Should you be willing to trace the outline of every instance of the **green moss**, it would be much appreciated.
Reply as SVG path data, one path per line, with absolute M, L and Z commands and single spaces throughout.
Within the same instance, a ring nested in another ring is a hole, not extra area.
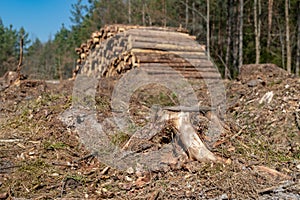
M 44 162 L 44 161 L 40 159 L 36 159 L 35 161 L 23 163 L 19 169 L 19 171 L 24 172 L 31 176 L 34 175 L 34 177 L 38 177 L 40 175 L 44 173 L 44 169 L 49 167 L 49 165 Z
M 115 145 L 119 145 L 123 144 L 127 141 L 128 141 L 130 137 L 129 136 L 129 135 L 123 132 L 119 132 L 115 134 L 114 134 L 111 139 L 111 142 Z
M 110 190 L 114 187 L 110 184 L 108 184 L 104 186 L 105 189 Z
M 43 145 L 44 147 L 44 149 L 49 150 L 63 149 L 67 147 L 67 145 L 65 143 L 61 142 L 54 142 L 54 143 L 50 141 L 45 141 Z
M 108 97 L 104 96 L 96 96 L 95 100 L 96 104 L 96 109 L 100 111 L 106 111 L 110 110 L 110 99 Z
M 78 182 L 85 182 L 85 177 L 77 174 L 72 174 L 74 175 L 67 175 L 66 179 L 72 179 Z
M 282 82 L 282 80 L 274 80 L 272 81 L 267 85 L 272 86 L 279 84 L 283 83 Z
M 284 154 L 279 154 L 275 155 L 276 160 L 275 158 L 275 160 L 279 162 L 287 162 L 292 160 L 293 159 L 289 156 Z
M 65 104 L 58 103 L 58 100 L 63 99 L 65 102 L 66 96 L 57 94 L 51 94 L 45 93 L 45 94 L 29 101 L 25 101 L 18 104 L 16 108 L 15 115 L 11 116 L 6 122 L 2 124 L 1 129 L 15 129 L 21 132 L 31 132 L 37 130 L 44 126 L 44 123 L 49 120 L 45 120 L 47 116 L 45 113 L 47 112 L 56 113 L 63 111 L 71 105 L 71 99 L 69 98 Z

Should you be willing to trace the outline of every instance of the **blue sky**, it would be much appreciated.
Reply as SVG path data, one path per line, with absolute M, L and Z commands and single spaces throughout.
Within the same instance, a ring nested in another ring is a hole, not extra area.
M 47 41 L 51 35 L 53 36 L 60 28 L 63 22 L 68 29 L 71 24 L 70 18 L 71 14 L 70 12 L 71 8 L 71 5 L 77 2 L 77 0 L 0 0 L 0 17 L 7 28 L 11 23 L 15 29 L 19 29 L 22 25 L 29 34 L 29 39 L 34 40 L 32 39 L 39 38 L 43 42 Z

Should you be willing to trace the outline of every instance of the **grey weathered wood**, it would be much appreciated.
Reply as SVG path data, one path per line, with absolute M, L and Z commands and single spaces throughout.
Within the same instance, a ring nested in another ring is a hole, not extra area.
M 164 107 L 161 109 L 170 111 L 175 112 L 200 112 L 198 111 L 202 112 L 206 112 L 215 110 L 215 108 L 203 106 L 194 106 L 190 107 L 182 106 L 166 106 L 168 107 Z

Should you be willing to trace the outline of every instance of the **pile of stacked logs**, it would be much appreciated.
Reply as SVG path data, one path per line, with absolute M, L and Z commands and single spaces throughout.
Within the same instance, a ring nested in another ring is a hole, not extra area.
M 133 26 L 115 25 L 107 25 L 99 30 L 92 33 L 90 39 L 88 39 L 86 43 L 82 43 L 80 47 L 75 49 L 76 53 L 80 56 L 79 57 L 77 61 L 77 64 L 80 65 L 85 61 L 91 50 L 100 48 L 100 44 L 104 41 L 114 36 L 118 33 L 123 32 L 129 29 L 137 28 L 137 26 Z
M 222 84 L 219 84 L 220 78 L 219 72 L 206 54 L 204 46 L 196 42 L 196 38 L 188 34 L 184 30 L 173 28 L 147 27 L 137 26 L 115 25 L 110 25 L 103 28 L 99 31 L 92 33 L 91 38 L 79 48 L 75 49 L 79 57 L 77 63 L 77 68 L 74 72 L 75 76 L 79 73 L 84 75 L 96 77 L 105 82 L 109 82 L 108 80 L 115 79 L 121 83 L 114 86 L 122 85 L 121 92 L 117 88 L 118 93 L 111 102 L 111 112 L 117 115 L 116 118 L 123 119 L 129 109 L 122 104 L 126 104 L 126 95 L 131 95 L 133 91 L 130 90 L 140 85 L 133 80 L 138 76 L 137 80 L 147 83 L 157 83 L 161 80 L 173 89 L 176 94 L 179 98 L 183 99 L 181 107 L 168 108 L 164 108 L 154 111 L 153 124 L 164 126 L 166 124 L 160 122 L 168 121 L 177 133 L 180 138 L 180 145 L 185 153 L 187 150 L 189 158 L 200 160 L 206 160 L 217 161 L 218 157 L 208 150 L 197 134 L 192 125 L 190 117 L 190 113 L 197 113 L 201 112 L 210 123 L 207 127 L 211 127 L 209 130 L 213 136 L 219 135 L 222 130 L 222 126 L 218 115 L 224 99 Z M 125 146 L 132 151 L 131 147 L 137 144 L 144 144 L 161 133 L 154 130 L 151 123 L 150 126 L 130 134 L 131 138 Z M 183 76 L 184 79 L 197 79 L 197 86 L 202 88 L 202 96 L 210 96 L 211 103 L 205 108 L 199 107 L 201 100 L 191 98 L 193 91 L 186 82 L 181 81 Z M 168 151 L 168 148 L 174 148 L 169 143 L 165 148 L 157 149 L 149 153 L 148 157 L 155 157 L 160 156 L 162 151 Z M 121 75 L 129 71 L 134 73 L 127 73 L 125 81 L 132 83 L 127 85 L 121 84 L 123 80 L 117 80 Z M 83 94 L 87 89 L 77 90 L 83 92 L 77 97 L 84 100 L 85 96 Z M 110 134 L 103 131 L 103 137 L 97 135 L 97 138 L 105 138 L 105 134 Z M 138 72 L 142 71 L 142 76 L 132 70 L 138 68 Z M 154 162 L 150 159 L 150 163 L 143 163 L 149 167 Z M 102 85 L 98 90 L 103 92 Z M 86 129 L 84 134 L 92 134 L 86 132 Z
M 178 73 L 187 78 L 219 78 L 219 74 L 211 62 L 207 57 L 205 53 L 205 47 L 195 42 L 195 37 L 187 34 L 185 30 L 173 28 L 145 27 L 138 26 L 116 25 L 110 25 L 104 27 L 98 31 L 92 33 L 91 38 L 87 40 L 87 43 L 83 43 L 80 48 L 76 48 L 76 51 L 79 56 L 76 69 L 74 72 L 74 76 L 79 73 L 90 75 L 97 75 L 97 77 L 111 77 L 125 72 L 133 68 L 141 67 L 150 74 L 157 75 L 166 74 L 171 76 Z

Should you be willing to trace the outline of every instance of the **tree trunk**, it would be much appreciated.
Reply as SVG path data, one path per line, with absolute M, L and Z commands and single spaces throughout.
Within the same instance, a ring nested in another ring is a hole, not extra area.
M 231 40 L 232 30 L 232 1 L 234 0 L 228 0 L 227 11 L 227 44 L 226 55 L 225 62 L 227 67 L 225 67 L 225 75 L 224 73 L 225 78 L 229 78 L 231 77 L 229 68 L 230 64 L 229 65 L 230 59 Z
M 218 44 L 217 53 L 220 57 L 221 59 L 223 56 L 223 51 L 224 53 L 223 49 L 224 43 L 223 34 L 224 36 L 223 31 L 223 25 L 222 25 L 224 21 L 223 20 L 219 20 L 218 25 L 218 41 L 217 46 Z M 222 19 L 223 15 L 222 15 L 223 13 L 221 12 L 219 16 L 219 19 Z
M 206 32 L 207 30 L 206 36 L 207 42 L 206 46 L 207 44 L 207 56 L 209 61 L 210 59 L 210 5 L 209 7 L 210 2 L 211 1 L 207 0 L 207 19 L 206 30 L 207 28 Z
M 285 14 L 286 30 L 286 47 L 287 53 L 286 51 L 287 55 L 286 54 L 287 58 L 287 63 L 286 65 L 288 73 L 291 73 L 291 53 L 290 36 L 290 32 L 289 28 L 290 30 L 289 23 L 289 0 L 285 0 Z
M 282 60 L 281 58 L 282 62 L 282 68 L 285 69 L 285 46 L 283 36 L 282 30 L 281 29 L 279 25 L 279 34 L 281 46 L 281 52 Z
M 131 0 L 128 0 L 128 23 L 131 24 Z
M 215 24 L 216 20 L 217 22 L 216 15 L 213 15 L 209 17 L 211 18 L 210 21 L 210 36 L 213 36 L 211 37 L 210 38 L 210 47 L 214 47 L 215 45 L 216 38 L 215 37 L 216 23 Z
M 144 0 L 143 0 L 142 5 L 142 23 L 144 27 L 146 25 L 145 16 L 145 4 Z
M 166 4 L 166 0 L 163 0 L 163 17 L 164 15 L 163 22 L 163 26 L 166 27 L 167 23 L 167 17 Z
M 19 62 L 17 68 L 18 80 L 20 80 L 21 76 L 21 70 L 23 63 L 23 49 L 24 41 L 23 34 L 20 39 L 20 49 Z
M 268 9 L 268 29 L 267 44 L 267 49 L 270 50 L 271 35 L 272 23 L 273 6 L 273 0 L 269 0 Z
M 261 36 L 261 24 L 262 20 L 261 22 L 262 11 L 261 4 L 261 0 L 258 0 L 258 33 L 259 47 L 259 54 L 261 51 L 261 46 L 260 42 Z M 259 56 L 260 58 L 260 55 Z
M 254 20 L 255 36 L 255 41 L 256 55 L 256 59 L 255 63 L 258 64 L 259 64 L 260 60 L 260 26 L 261 22 L 260 17 L 261 11 L 260 0 L 254 0 Z M 257 12 L 257 8 L 258 6 L 258 10 Z
M 240 16 L 239 31 L 239 71 L 240 69 L 243 64 L 243 15 L 244 1 L 242 0 L 240 0 L 240 14 L 239 18 Z
M 59 72 L 58 70 L 59 75 L 59 79 L 61 83 L 63 79 L 62 66 L 64 66 L 64 64 L 62 64 L 61 60 L 62 60 L 60 56 L 59 61 L 59 67 L 58 65 L 59 69 L 58 68 Z
M 196 24 L 195 11 L 195 2 L 193 2 L 192 5 L 192 30 L 194 34 L 195 32 L 196 26 L 195 22 Z
M 185 15 L 185 29 L 187 29 L 188 25 L 189 18 L 188 11 L 188 0 L 186 0 L 186 4 L 185 2 L 186 6 Z
M 299 72 L 300 74 L 300 12 L 298 12 L 297 17 L 298 18 L 297 21 L 298 30 L 297 31 L 297 52 L 296 67 L 296 75 L 299 76 L 300 76 Z M 300 2 L 298 2 L 298 10 L 300 10 Z
M 238 14 L 238 5 L 237 7 L 238 0 L 234 0 L 233 3 L 233 21 L 234 26 L 233 27 L 233 32 L 231 33 L 235 33 L 233 35 L 232 43 L 233 41 L 233 61 L 232 65 L 233 65 L 232 71 L 235 75 L 236 74 L 236 70 L 238 70 L 238 60 L 239 42 L 239 38 L 238 34 L 239 34 L 238 26 L 239 22 Z

